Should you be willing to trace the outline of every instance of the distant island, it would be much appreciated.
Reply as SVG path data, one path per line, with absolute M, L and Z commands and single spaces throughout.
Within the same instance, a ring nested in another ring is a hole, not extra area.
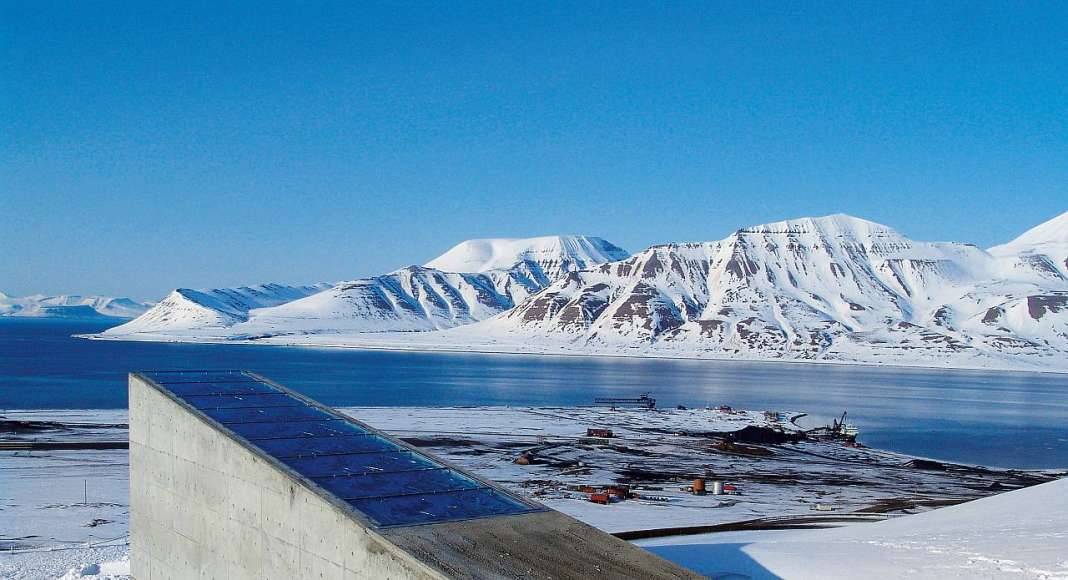
M 40 318 L 59 319 L 96 320 L 132 319 L 142 315 L 151 308 L 154 304 L 138 302 L 129 298 L 120 298 L 101 296 L 61 295 L 45 295 L 41 294 L 19 297 L 12 297 L 0 291 L 0 317 Z

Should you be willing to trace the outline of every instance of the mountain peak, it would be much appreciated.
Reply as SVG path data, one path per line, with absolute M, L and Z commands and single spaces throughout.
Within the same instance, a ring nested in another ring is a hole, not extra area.
M 581 269 L 593 265 L 627 258 L 629 253 L 599 237 L 572 235 L 557 235 L 531 238 L 492 238 L 467 240 L 458 244 L 443 254 L 425 264 L 427 267 L 449 272 L 479 273 L 497 270 L 505 270 L 525 261 L 543 264 L 559 264 L 566 270 Z
M 847 236 L 859 238 L 901 236 L 896 231 L 888 226 L 853 216 L 839 213 L 820 217 L 804 217 L 741 228 L 737 233 L 780 234 L 810 234 L 817 233 L 826 236 Z
M 1028 230 L 1011 242 L 990 249 L 993 251 L 1003 248 L 1021 249 L 1025 247 L 1040 246 L 1050 244 L 1068 244 L 1068 211 L 1059 215 Z
M 1030 229 L 1015 239 L 1007 243 L 990 248 L 988 253 L 1003 258 L 1012 258 L 1032 269 L 1036 269 L 1046 275 L 1052 275 L 1054 279 L 1068 280 L 1068 211 Z

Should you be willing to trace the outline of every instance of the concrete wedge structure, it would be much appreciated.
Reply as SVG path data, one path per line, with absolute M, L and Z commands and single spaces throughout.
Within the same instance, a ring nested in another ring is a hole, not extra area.
M 173 578 L 352 578 L 555 578 L 696 578 L 700 576 L 565 515 L 518 496 L 256 374 L 244 371 L 137 372 L 130 375 L 130 451 L 132 574 L 139 580 Z

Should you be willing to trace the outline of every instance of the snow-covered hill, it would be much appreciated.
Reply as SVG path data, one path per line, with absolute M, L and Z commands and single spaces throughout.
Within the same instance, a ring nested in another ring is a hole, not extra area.
M 222 329 L 248 319 L 250 310 L 277 305 L 317 293 L 329 286 L 324 284 L 309 286 L 289 286 L 277 284 L 266 284 L 252 287 L 194 290 L 181 288 L 173 291 L 157 304 L 136 319 L 105 331 L 104 336 L 119 336 L 140 333 L 162 333 L 195 329 Z
M 342 283 L 318 294 L 277 306 L 253 311 L 248 321 L 234 326 L 231 330 L 232 335 L 266 336 L 282 333 L 314 333 L 408 331 L 427 331 L 467 324 L 488 318 L 512 307 L 514 295 L 524 298 L 545 285 L 517 273 L 513 276 L 465 273 L 451 273 L 418 266 L 412 266 L 384 275 Z
M 461 242 L 442 255 L 425 264 L 426 267 L 448 272 L 465 272 L 478 273 L 510 269 L 522 262 L 530 263 L 535 271 L 540 271 L 546 278 L 555 279 L 568 272 L 585 269 L 602 263 L 625 259 L 630 253 L 601 238 L 586 236 L 548 236 L 522 239 L 503 238 L 497 239 L 478 239 Z
M 272 300 L 253 303 L 245 298 L 248 289 L 203 291 L 177 290 L 141 318 L 103 333 L 108 337 L 153 338 L 262 339 L 281 335 L 427 331 L 450 328 L 484 320 L 515 306 L 565 273 L 628 255 L 625 251 L 599 238 L 579 236 L 558 236 L 526 239 L 467 241 L 429 263 L 472 268 L 469 272 L 447 271 L 430 266 L 412 266 L 384 275 L 344 282 L 319 291 L 282 296 L 274 286 Z
M 577 349 L 600 350 L 624 347 L 664 352 L 699 352 L 748 357 L 899 362 L 969 358 L 971 354 L 1024 355 L 1040 359 L 1062 357 L 1068 352 L 1068 277 L 1031 253 L 1004 252 L 996 256 L 968 244 L 914 242 L 888 227 L 849 216 L 837 215 L 779 222 L 743 228 L 722 241 L 655 246 L 628 259 L 569 274 L 508 313 L 474 329 L 491 336 L 552 337 Z
M 138 302 L 127 298 L 121 298 L 98 296 L 63 295 L 48 296 L 39 294 L 20 297 L 13 297 L 0 292 L 0 316 L 11 317 L 59 318 L 74 319 L 117 318 L 134 318 L 142 314 L 150 308 L 151 304 Z

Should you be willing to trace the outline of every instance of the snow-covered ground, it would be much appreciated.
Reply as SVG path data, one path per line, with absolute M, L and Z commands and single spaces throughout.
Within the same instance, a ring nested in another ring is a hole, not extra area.
M 644 540 L 636 543 L 655 553 L 714 578 L 789 579 L 864 578 L 1010 578 L 1042 580 L 1068 580 L 1068 479 L 1061 480 L 920 514 L 877 523 L 861 524 L 826 530 L 734 532 Z
M 0 552 L 0 578 L 15 580 L 37 580 L 57 578 L 63 580 L 83 579 L 96 580 L 122 580 L 130 578 L 129 548 L 128 541 L 124 540 L 102 545 L 26 550 L 8 553 Z
M 0 451 L 0 578 L 25 580 L 45 578 L 99 578 L 120 577 L 128 573 L 128 453 L 121 449 L 92 450 Z M 32 440 L 46 442 L 125 441 L 127 413 L 121 410 L 66 411 L 65 410 L 6 412 L 0 414 L 4 420 L 61 422 L 66 428 L 14 433 L 10 426 L 0 433 L 0 441 Z
M 837 530 L 722 532 L 642 541 L 642 544 L 672 560 L 716 576 L 729 572 L 759 577 L 907 576 L 914 567 L 935 578 L 938 571 L 1011 572 L 1012 566 L 1023 570 L 1024 577 L 1059 578 L 1058 562 L 1051 554 L 1066 553 L 1065 534 L 1068 532 L 1064 484 L 1055 492 L 1018 496 L 1025 505 L 966 503 L 994 506 L 983 511 L 991 521 L 981 522 L 982 516 L 953 517 L 951 520 L 900 514 L 971 514 L 959 507 L 929 511 L 936 506 L 985 496 L 1049 479 L 1055 474 L 910 464 L 911 457 L 834 443 L 755 443 L 738 436 L 733 443 L 723 435 L 756 426 L 788 437 L 798 432 L 786 412 L 781 420 L 753 411 L 724 412 L 712 409 L 517 408 L 517 407 L 389 408 L 348 408 L 342 410 L 448 460 L 609 532 L 698 533 L 709 529 L 821 526 L 893 518 L 882 524 L 859 523 Z M 126 450 L 0 451 L 0 578 L 101 578 L 126 572 L 128 499 Z M 89 442 L 125 439 L 125 411 L 34 411 L 4 412 L 5 420 L 54 421 L 62 425 L 1 435 L 3 440 Z M 596 488 L 627 483 L 640 497 L 606 506 L 589 503 L 583 485 Z M 828 574 L 806 576 L 808 558 L 822 545 L 829 560 L 831 552 L 862 554 L 837 569 L 828 563 Z M 687 494 L 685 487 L 698 475 L 736 485 L 737 495 Z M 614 436 L 608 439 L 586 437 L 586 428 L 610 428 Z M 529 451 L 531 465 L 513 461 Z M 1026 576 L 1039 569 L 1051 574 Z

